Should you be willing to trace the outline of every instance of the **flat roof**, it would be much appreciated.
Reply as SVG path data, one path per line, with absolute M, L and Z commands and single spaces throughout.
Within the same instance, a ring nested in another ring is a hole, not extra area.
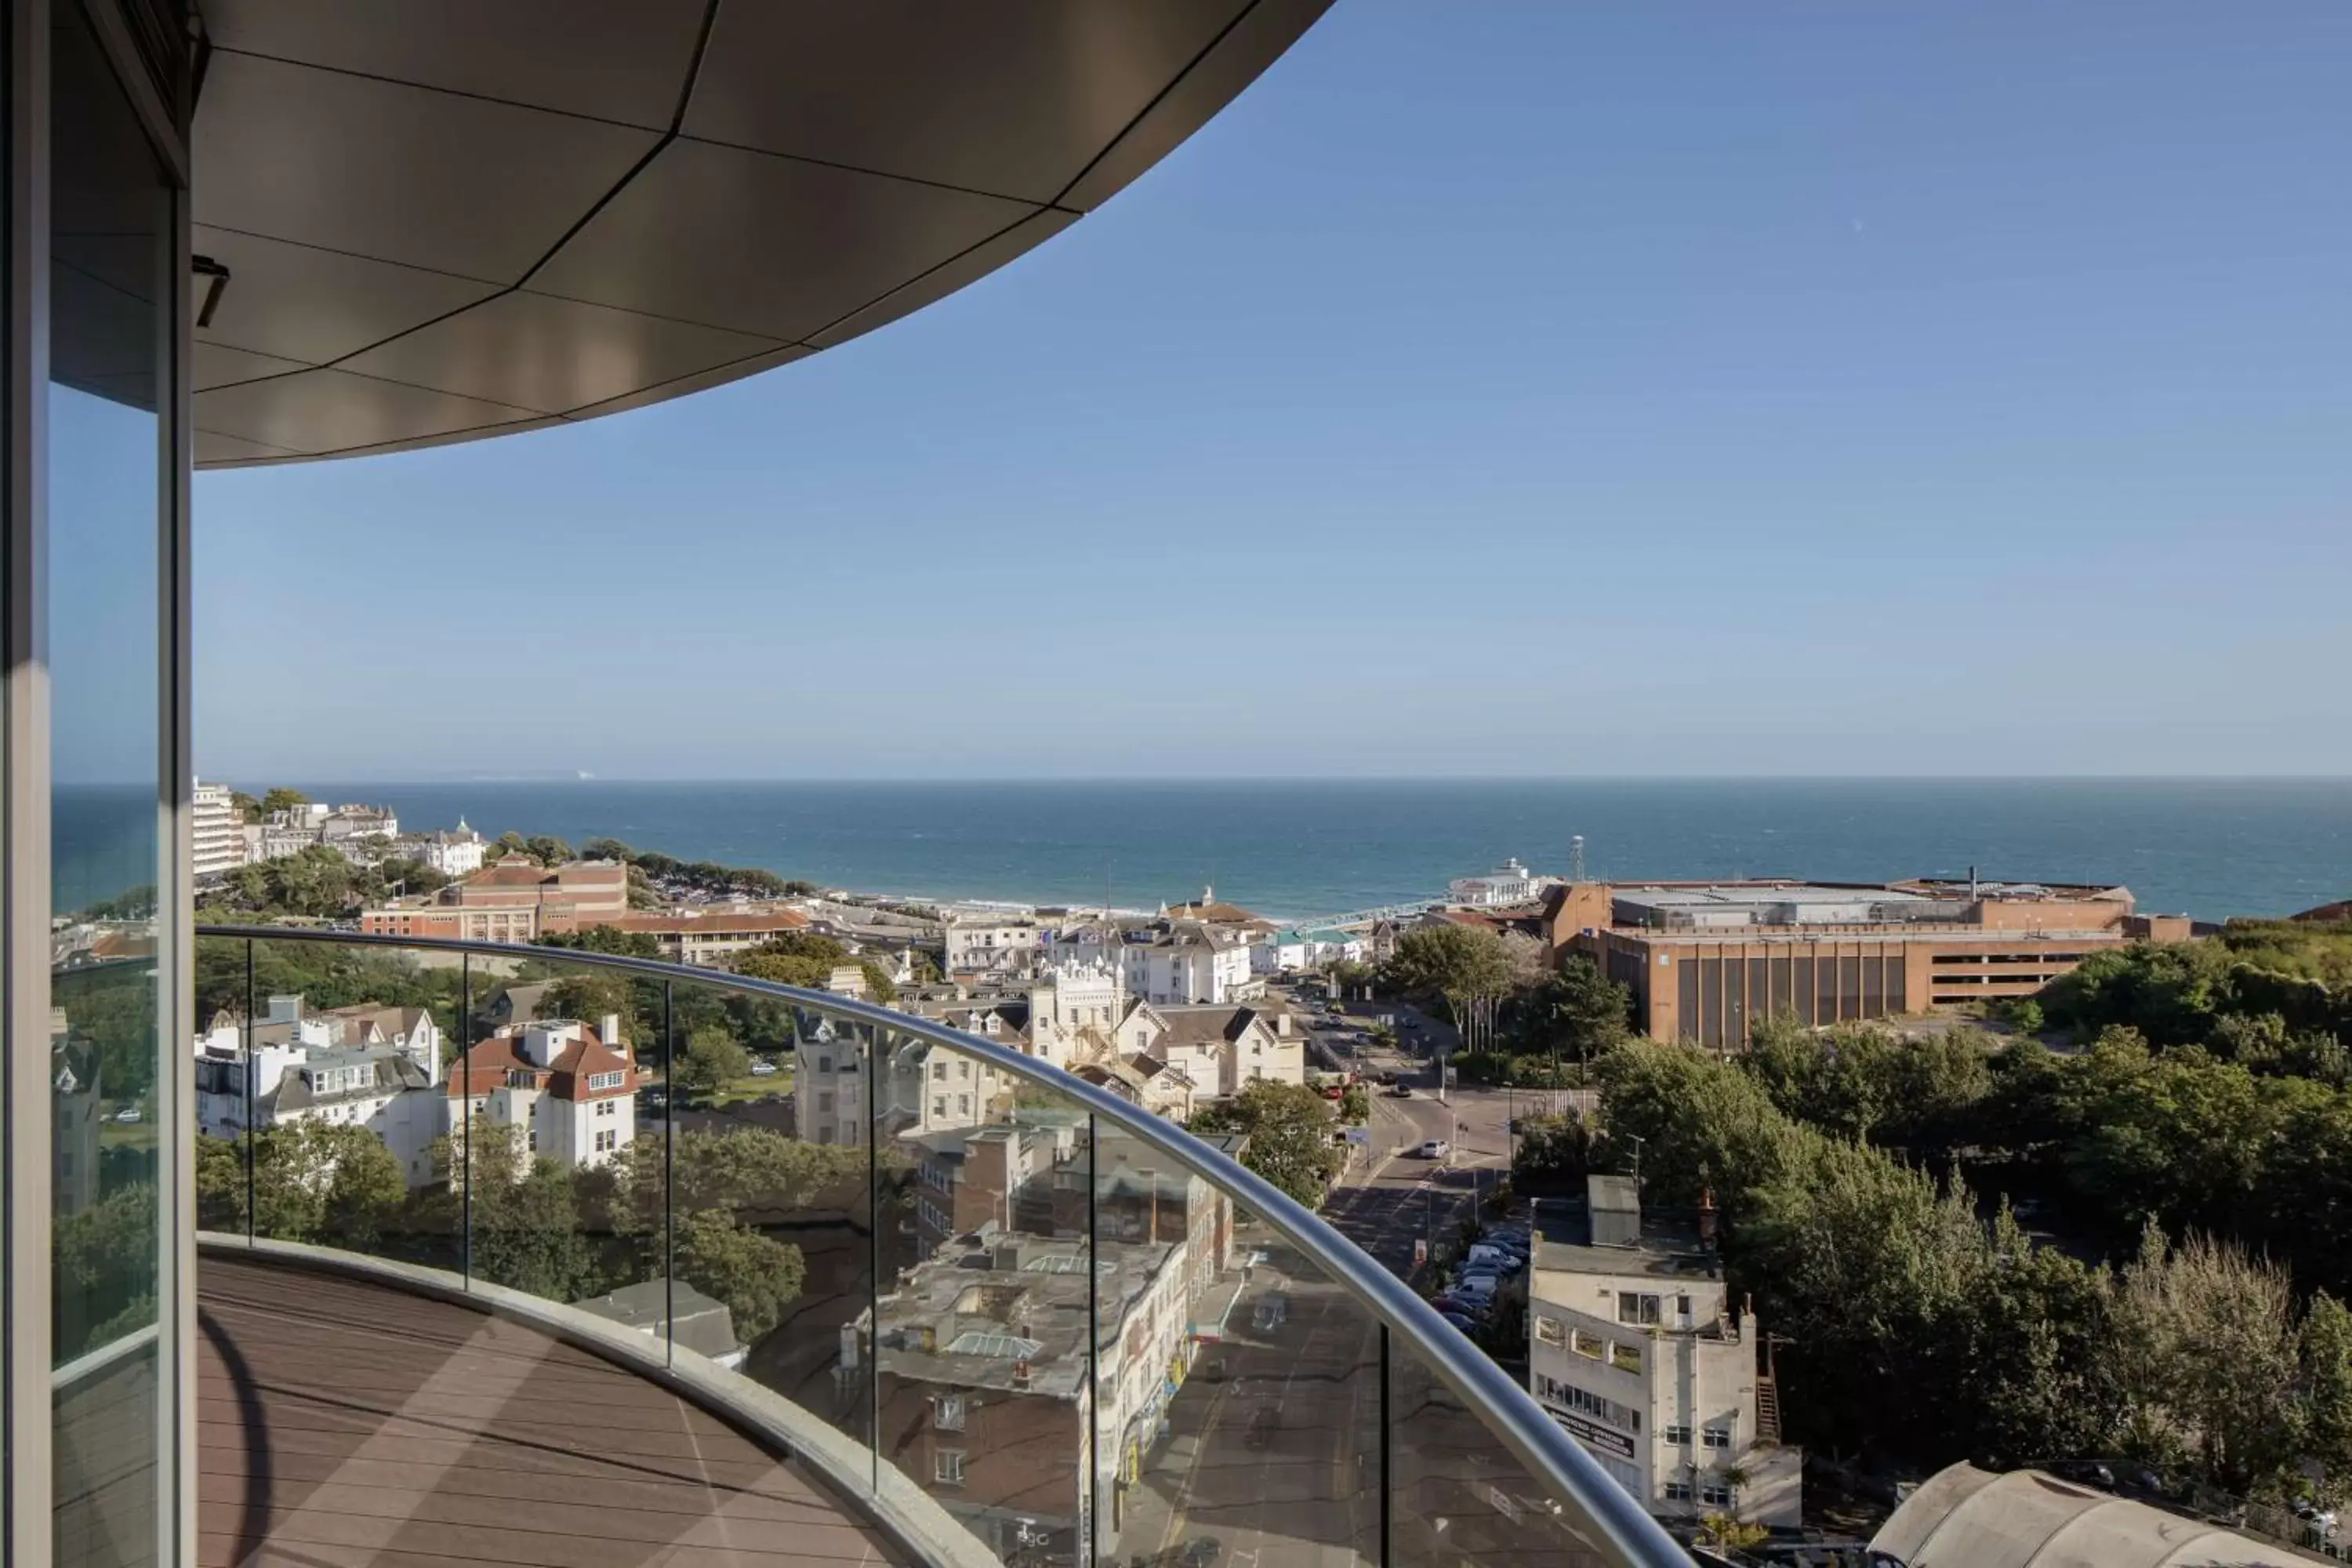
M 1792 902 L 1859 902 L 1916 905 L 1948 900 L 1931 899 L 1917 892 L 1888 887 L 1794 882 L 1763 884 L 1734 883 L 1708 886 L 1612 886 L 1611 894 L 1613 900 L 1658 909 L 1749 908 Z

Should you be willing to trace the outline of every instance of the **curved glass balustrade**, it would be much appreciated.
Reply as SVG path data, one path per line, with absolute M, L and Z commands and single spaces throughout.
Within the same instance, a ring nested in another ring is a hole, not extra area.
M 740 1405 L 932 1561 L 1013 1564 L 1551 1563 L 1680 1564 L 1689 1560 L 1509 1378 L 1364 1254 L 1213 1145 L 1003 1044 L 856 1001 L 694 968 L 559 950 L 205 927 L 198 941 L 198 1210 L 207 1247 L 247 1247 L 290 1263 L 378 1258 L 386 1279 L 473 1295 L 505 1311 L 643 1336 L 642 1355 L 707 1398 Z

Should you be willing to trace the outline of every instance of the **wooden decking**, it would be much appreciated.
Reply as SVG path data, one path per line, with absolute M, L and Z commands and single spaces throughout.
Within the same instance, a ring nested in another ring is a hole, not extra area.
M 199 1561 L 203 1568 L 449 1568 L 474 1563 L 539 1568 L 777 1568 L 903 1561 L 880 1536 L 791 1464 L 649 1380 L 527 1327 L 382 1286 L 209 1255 L 199 1263 Z

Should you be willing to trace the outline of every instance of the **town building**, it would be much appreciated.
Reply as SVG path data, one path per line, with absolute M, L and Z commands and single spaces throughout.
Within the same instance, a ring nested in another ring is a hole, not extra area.
M 1648 1510 L 1663 1519 L 1693 1521 L 1711 1512 L 1771 1526 L 1801 1523 L 1802 1450 L 1782 1444 L 1777 1389 L 1759 1353 L 1767 1340 L 1755 1313 L 1734 1309 L 1713 1244 L 1711 1209 L 1687 1226 L 1644 1217 L 1633 1177 L 1594 1174 L 1581 1206 L 1538 1202 L 1529 1279 L 1529 1390 L 1546 1411 Z
M 943 971 L 950 976 L 1023 977 L 1033 972 L 1040 949 L 1040 931 L 1034 921 L 952 914 L 943 922 Z
M 721 967 L 737 956 L 760 948 L 783 935 L 809 929 L 809 916 L 796 910 L 781 908 L 762 910 L 700 911 L 690 910 L 669 913 L 630 912 L 607 922 L 619 931 L 649 933 L 659 946 L 663 959 L 696 965 Z
M 1076 1158 L 1083 1151 L 1086 1117 L 1083 1111 L 1020 1110 L 1009 1124 L 942 1129 L 902 1138 L 901 1142 L 915 1158 L 918 1258 L 929 1258 L 952 1238 L 992 1226 L 1002 1231 L 1053 1230 L 1057 1214 L 1055 1182 L 1084 1191 L 1087 1169 Z
M 509 1027 L 475 1045 L 450 1076 L 448 1096 L 453 1107 L 452 1125 L 469 1116 L 521 1130 L 521 1153 L 552 1159 L 568 1169 L 605 1165 L 635 1141 L 635 1097 L 640 1082 L 616 1015 L 608 1015 L 596 1030 L 572 1020 L 545 1019 Z
M 1527 902 L 1539 896 L 1546 880 L 1533 874 L 1515 858 L 1509 858 L 1496 870 L 1479 876 L 1455 879 L 1448 883 L 1447 902 L 1472 907 L 1508 906 Z
M 2140 916 L 2126 888 L 1969 880 L 1864 884 L 1754 881 L 1726 883 L 1565 884 L 1552 889 L 1543 907 L 1549 945 L 1555 955 L 1582 952 L 1633 993 L 1638 1027 L 1655 1039 L 1689 1038 L 1711 1047 L 1743 1046 L 1757 1020 L 1786 1014 L 1809 1026 L 1886 1017 L 2031 995 L 2098 951 L 2140 941 L 2185 941 L 2192 934 L 2186 917 Z
M 206 784 L 198 780 L 194 784 L 190 816 L 193 842 L 193 871 L 199 878 L 218 877 L 247 863 L 247 844 L 242 813 L 234 802 L 234 793 L 226 784 Z
M 396 900 L 362 911 L 361 929 L 373 934 L 452 938 L 488 942 L 530 942 L 541 934 L 571 932 L 619 921 L 628 911 L 626 867 L 614 861 L 574 861 L 550 868 L 521 856 L 509 856 L 467 878 L 432 893 Z
M 855 1373 L 861 1339 L 875 1346 L 880 1458 L 919 1483 L 1002 1562 L 1094 1562 L 1115 1544 L 1128 1491 L 1140 1483 L 1162 1427 L 1160 1413 L 1191 1368 L 1195 1345 L 1188 1335 L 1189 1264 L 1181 1237 L 1156 1242 L 1044 1237 L 985 1226 L 905 1271 L 874 1312 L 869 1335 L 842 1335 L 843 1371 Z M 1089 1326 L 1099 1322 L 1100 1379 L 1087 1377 Z M 1091 1518 L 1097 1540 L 1084 1539 Z
M 1201 1100 L 1230 1097 L 1257 1080 L 1303 1086 L 1306 1081 L 1305 1037 L 1293 1029 L 1288 1013 L 1248 1005 L 1183 1005 L 1139 1002 L 1130 1006 L 1116 1035 L 1119 1058 L 1137 1067 L 1154 1062 L 1180 1071 Z
M 1096 921 L 1059 932 L 1045 950 L 1045 962 L 1061 967 L 1118 963 L 1121 990 L 1146 1002 L 1181 1004 L 1242 1002 L 1265 994 L 1265 978 L 1251 970 L 1251 941 L 1242 930 L 1195 920 L 1157 920 L 1145 926 L 1118 926 L 1111 921 Z
M 1047 965 L 1027 990 L 1027 1051 L 1066 1069 L 1080 1058 L 1109 1048 L 1122 998 L 1117 976 L 1107 964 Z
M 196 1127 L 207 1137 L 230 1138 L 307 1121 L 362 1128 L 378 1138 L 393 1154 L 412 1189 L 436 1179 L 428 1153 L 432 1142 L 448 1129 L 441 1083 L 444 1037 L 427 1009 L 365 1005 L 322 1011 L 309 1009 L 299 994 L 270 996 L 266 1016 L 251 1023 L 224 1013 L 195 1041 Z
M 446 877 L 461 879 L 480 870 L 486 862 L 487 846 L 482 835 L 471 828 L 462 816 L 456 827 L 417 835 L 401 843 L 401 852 Z

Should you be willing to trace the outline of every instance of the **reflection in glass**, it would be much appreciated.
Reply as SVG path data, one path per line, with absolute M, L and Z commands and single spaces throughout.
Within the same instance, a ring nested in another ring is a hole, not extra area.
M 1087 1562 L 1092 1405 L 1105 1399 L 1097 1349 L 1121 1344 L 1128 1315 L 1167 1279 L 1170 1247 L 1095 1243 L 1090 1235 L 1088 1115 L 1063 1096 L 1016 1083 L 986 1061 L 921 1040 L 889 1039 L 876 1059 L 873 1145 L 885 1231 L 896 1233 L 869 1335 L 877 1357 L 877 1459 L 929 1493 L 1001 1562 L 1024 1564 Z
M 154 1335 L 161 1217 L 156 1166 L 161 1057 L 155 963 L 162 782 L 160 573 L 163 489 L 162 405 L 172 256 L 170 196 L 136 118 L 76 5 L 53 7 L 47 598 L 52 753 L 53 978 L 49 1050 L 53 1104 L 55 1461 L 54 1552 L 61 1565 L 151 1562 L 156 1546 Z

